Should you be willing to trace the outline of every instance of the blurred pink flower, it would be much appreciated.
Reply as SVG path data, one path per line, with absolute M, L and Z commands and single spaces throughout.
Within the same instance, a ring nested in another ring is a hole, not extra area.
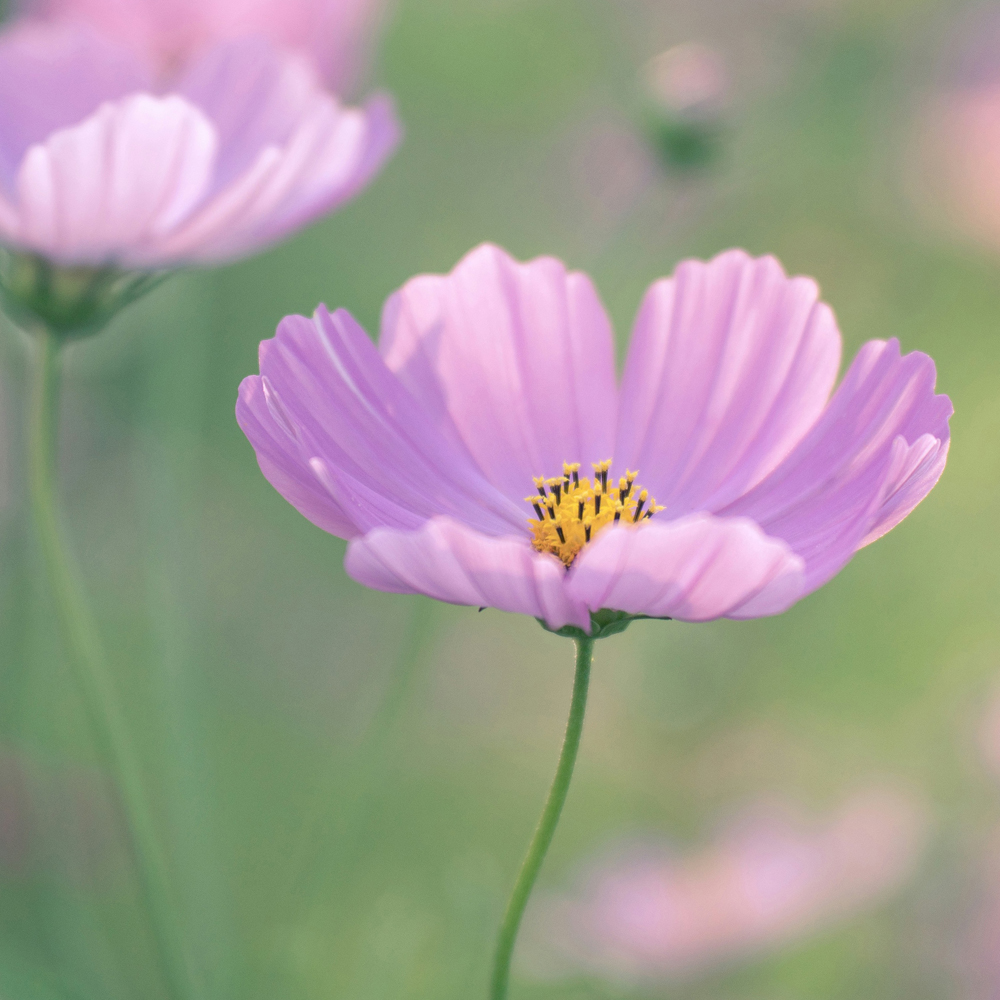
M 354 82 L 365 61 L 370 35 L 383 14 L 384 0 L 26 0 L 20 5 L 25 14 L 91 25 L 112 40 L 122 43 L 147 57 L 161 71 L 174 69 L 219 42 L 255 38 L 266 40 L 279 47 L 299 51 L 311 59 L 320 75 L 336 92 L 342 92 Z
M 858 551 L 902 520 L 931 489 L 946 465 L 951 402 L 934 394 L 935 364 L 924 354 L 901 355 L 896 341 L 865 344 L 831 400 L 842 348 L 834 316 L 811 279 L 787 277 L 777 261 L 730 250 L 709 262 L 682 262 L 674 278 L 653 283 L 639 312 L 620 390 L 616 384 L 611 326 L 590 280 L 548 257 L 523 265 L 488 244 L 470 253 L 449 276 L 416 277 L 388 301 L 383 314 L 381 355 L 347 311 L 287 317 L 260 350 L 260 375 L 243 380 L 236 412 L 267 479 L 304 515 L 332 534 L 351 539 L 345 565 L 352 578 L 377 589 L 530 614 L 558 627 L 591 628 L 590 613 L 604 610 L 696 621 L 777 614 L 828 580 Z M 622 477 L 607 477 L 612 454 Z
M 190 262 L 212 262 L 239 257 L 271 244 L 348 200 L 370 181 L 397 143 L 398 129 L 389 99 L 377 96 L 362 109 L 345 108 L 322 88 L 307 62 L 256 40 L 225 43 L 206 51 L 165 88 L 156 89 L 141 61 L 90 31 L 64 26 L 22 25 L 0 36 L 0 242 L 63 264 L 155 270 Z
M 931 183 L 943 191 L 947 208 L 956 222 L 964 231 L 984 243 L 1000 247 L 1000 98 L 1000 81 L 985 80 L 955 87 L 939 95 L 932 103 L 926 119 L 926 167 L 933 174 Z
M 727 102 L 731 85 L 725 61 L 718 51 L 708 46 L 692 42 L 672 46 L 649 61 L 644 69 L 644 82 L 649 95 L 664 112 L 684 118 L 711 118 L 717 116 Z
M 590 868 L 590 874 L 581 890 L 567 897 L 540 897 L 529 916 L 524 938 L 524 960 L 528 971 L 545 978 L 582 971 L 617 979 L 642 979 L 678 975 L 786 944 L 880 901 L 901 885 L 912 872 L 925 844 L 927 813 L 912 796 L 884 787 L 854 794 L 824 826 L 811 826 L 791 820 L 787 809 L 762 808 L 750 814 L 706 848 L 682 858 L 672 855 L 663 845 L 616 849 Z

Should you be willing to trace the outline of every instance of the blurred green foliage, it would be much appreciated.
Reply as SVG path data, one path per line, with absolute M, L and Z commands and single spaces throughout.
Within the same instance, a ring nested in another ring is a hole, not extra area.
M 895 901 L 780 954 L 658 990 L 630 993 L 584 979 L 559 985 L 514 984 L 523 1000 L 644 997 L 916 1000 L 956 995 L 941 935 L 975 880 L 975 849 L 1000 818 L 1000 793 L 976 759 L 974 729 L 1000 670 L 1000 259 L 934 229 L 900 191 L 921 100 L 959 5 L 942 0 L 745 5 L 617 0 L 402 0 L 385 38 L 375 78 L 396 94 L 408 139 L 382 177 L 352 206 L 262 257 L 218 271 L 180 275 L 69 355 L 63 478 L 69 516 L 146 764 L 192 943 L 214 1000 L 464 1000 L 484 994 L 493 933 L 555 764 L 572 676 L 572 647 L 528 620 L 365 591 L 342 573 L 343 544 L 308 524 L 268 486 L 232 416 L 237 386 L 282 315 L 325 303 L 350 308 L 375 336 L 382 300 L 413 273 L 448 269 L 474 244 L 491 238 L 521 257 L 551 252 L 592 273 L 616 322 L 621 349 L 644 286 L 688 255 L 706 256 L 733 245 L 777 254 L 790 271 L 815 275 L 843 325 L 846 358 L 867 338 L 893 336 L 933 355 L 956 408 L 950 464 L 939 489 L 898 529 L 861 555 L 832 583 L 777 620 L 692 626 L 648 621 L 598 646 L 588 726 L 571 797 L 541 882 L 563 886 L 583 856 L 620 834 L 647 830 L 690 845 L 759 793 L 783 793 L 821 812 L 870 774 L 891 773 L 927 792 L 939 817 L 933 847 L 914 883 Z M 24 344 L 9 326 L 2 340 L 9 477 L 0 529 L 0 728 L 14 788 L 30 787 L 31 809 L 0 806 L 0 993 L 12 1000 L 160 997 L 114 818 L 52 625 L 25 512 L 22 467 Z M 663 171 L 642 137 L 638 66 L 695 30 L 747 51 L 720 158 L 704 173 Z

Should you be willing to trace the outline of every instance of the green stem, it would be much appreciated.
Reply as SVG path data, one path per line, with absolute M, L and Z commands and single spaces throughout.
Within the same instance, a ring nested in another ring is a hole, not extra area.
M 65 648 L 100 752 L 111 766 L 135 858 L 142 903 L 148 913 L 166 984 L 174 1000 L 189 1000 L 196 995 L 171 902 L 165 865 L 144 793 L 141 767 L 133 746 L 115 686 L 105 660 L 102 645 L 86 599 L 78 571 L 69 549 L 57 501 L 56 470 L 59 381 L 59 341 L 48 331 L 41 329 L 32 332 L 37 353 L 30 414 L 28 451 L 31 507 L 48 581 Z
M 594 640 L 590 638 L 576 639 L 576 670 L 570 712 L 563 744 L 555 776 L 543 811 L 524 860 L 501 925 L 494 963 L 490 998 L 494 1000 L 504 1000 L 507 996 L 512 956 L 522 916 L 554 835 L 568 792 L 580 743 L 585 713 L 593 652 Z

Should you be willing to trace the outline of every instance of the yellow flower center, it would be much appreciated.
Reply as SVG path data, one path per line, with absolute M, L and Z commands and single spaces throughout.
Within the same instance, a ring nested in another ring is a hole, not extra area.
M 563 477 L 533 479 L 538 494 L 525 498 L 533 507 L 537 517 L 528 521 L 532 531 L 534 549 L 554 554 L 569 568 L 585 545 L 593 540 L 607 526 L 614 524 L 637 527 L 656 513 L 665 509 L 648 496 L 648 492 L 635 482 L 638 473 L 626 470 L 626 474 L 619 478 L 617 488 L 609 478 L 611 459 L 593 465 L 595 478 L 579 477 L 580 463 L 563 463 Z

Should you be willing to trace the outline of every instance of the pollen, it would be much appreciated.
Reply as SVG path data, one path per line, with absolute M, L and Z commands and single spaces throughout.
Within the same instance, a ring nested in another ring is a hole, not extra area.
M 610 473 L 612 463 L 611 459 L 593 464 L 593 477 L 580 476 L 580 463 L 564 463 L 562 476 L 550 477 L 538 476 L 533 480 L 536 493 L 525 498 L 536 516 L 527 520 L 533 535 L 532 545 L 537 551 L 555 554 L 569 570 L 582 549 L 610 525 L 620 525 L 634 529 L 664 509 L 636 481 L 639 472 L 628 471 L 615 482 Z

